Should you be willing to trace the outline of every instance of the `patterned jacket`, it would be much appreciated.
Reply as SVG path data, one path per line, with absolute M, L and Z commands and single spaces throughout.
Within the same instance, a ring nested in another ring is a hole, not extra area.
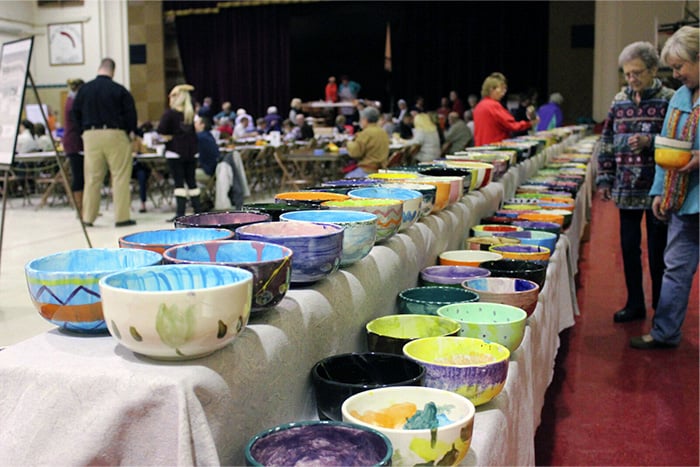
M 654 136 L 661 133 L 668 103 L 675 92 L 671 89 L 664 87 L 659 79 L 655 79 L 651 87 L 642 92 L 640 104 L 636 104 L 633 99 L 633 91 L 628 87 L 624 87 L 614 98 L 602 131 L 598 156 L 598 172 L 596 183 L 598 187 L 611 187 L 612 197 L 619 209 L 650 209 L 652 197 L 648 195 L 654 179 L 655 166 L 653 146 L 646 148 L 639 153 L 635 153 L 629 148 L 628 139 L 635 134 Z

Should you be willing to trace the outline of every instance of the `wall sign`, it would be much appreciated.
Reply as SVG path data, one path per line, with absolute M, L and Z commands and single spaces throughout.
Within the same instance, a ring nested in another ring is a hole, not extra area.
M 83 32 L 83 26 L 82 22 L 76 22 L 72 23 L 49 24 L 48 29 L 49 55 L 50 65 L 54 66 L 63 65 L 76 65 L 84 63 Z

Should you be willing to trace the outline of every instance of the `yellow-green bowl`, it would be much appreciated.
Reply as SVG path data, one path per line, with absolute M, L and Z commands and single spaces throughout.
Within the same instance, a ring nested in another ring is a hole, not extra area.
M 399 314 L 384 316 L 370 321 L 366 326 L 367 345 L 370 352 L 377 352 L 390 353 L 402 355 L 403 346 L 410 341 L 421 338 L 443 336 L 456 336 L 460 331 L 460 324 L 454 320 L 433 315 Z

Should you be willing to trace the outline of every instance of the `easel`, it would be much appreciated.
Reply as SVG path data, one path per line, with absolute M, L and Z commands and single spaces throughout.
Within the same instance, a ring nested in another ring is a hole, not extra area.
M 76 201 L 72 191 L 68 183 L 68 178 L 60 158 L 61 153 L 51 131 L 48 132 L 55 151 L 54 156 L 61 175 L 62 181 L 67 194 L 72 198 L 73 205 L 76 209 L 81 227 L 89 248 L 93 248 L 85 226 L 82 221 L 82 214 L 81 209 Z M 26 75 L 24 79 L 22 90 L 22 97 L 19 101 L 20 104 L 17 115 L 18 119 L 15 128 L 15 136 L 12 151 L 16 142 L 16 136 L 19 125 L 19 119 L 21 116 L 21 110 L 24 99 L 24 90 L 28 79 L 37 101 L 44 121 L 48 122 L 39 94 L 28 66 L 31 56 L 31 50 L 33 43 L 33 37 L 31 37 L 26 62 Z M 5 215 L 6 211 L 8 192 L 9 176 L 13 160 L 9 164 L 0 162 L 0 170 L 4 171 L 4 187 L 2 209 L 2 214 L 0 217 L 0 266 L 4 233 Z M 2 57 L 0 57 L 0 65 L 2 62 Z

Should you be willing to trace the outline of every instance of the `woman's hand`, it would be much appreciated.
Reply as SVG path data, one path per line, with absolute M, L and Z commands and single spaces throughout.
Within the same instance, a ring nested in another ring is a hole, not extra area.
M 661 205 L 661 196 L 654 196 L 652 203 L 652 212 L 656 218 L 662 221 L 667 221 L 667 216 L 666 212 L 662 210 Z
M 698 150 L 691 151 L 692 156 L 690 161 L 683 167 L 677 170 L 681 172 L 685 173 L 699 170 L 700 164 L 700 151 Z
M 642 135 L 636 134 L 628 138 L 628 144 L 630 148 L 633 152 L 638 153 L 642 151 L 643 149 L 651 146 L 652 138 L 648 135 Z

